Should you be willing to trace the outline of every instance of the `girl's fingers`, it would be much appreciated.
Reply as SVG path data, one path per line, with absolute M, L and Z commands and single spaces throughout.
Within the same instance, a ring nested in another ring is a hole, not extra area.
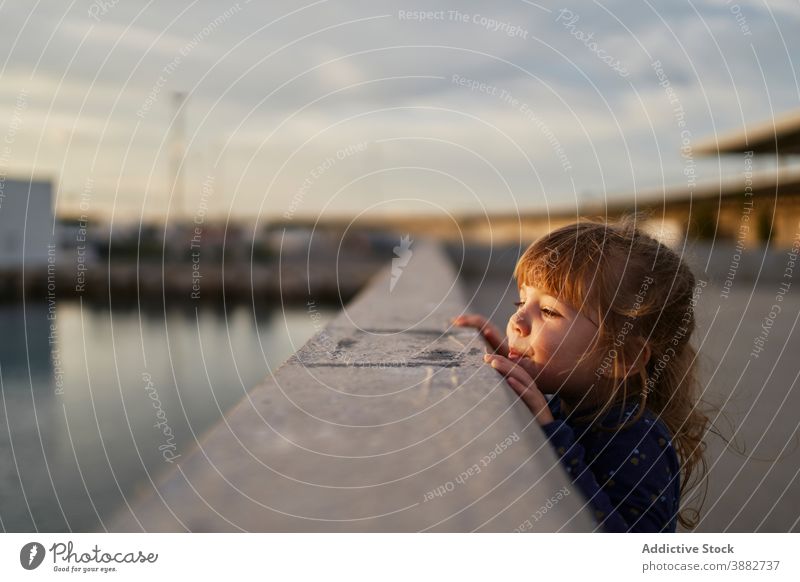
M 491 364 L 490 365 L 504 375 L 513 377 L 525 385 L 535 384 L 534 379 L 528 374 L 529 373 L 516 363 L 502 356 L 498 355 L 486 354 L 483 359 Z
M 515 378 L 508 378 L 508 383 L 519 396 L 540 423 L 545 424 L 553 421 L 553 417 L 549 410 L 546 400 L 542 394 L 535 385 L 524 385 Z
M 483 316 L 478 314 L 465 314 L 457 317 L 452 320 L 453 325 L 465 327 L 472 327 L 478 330 L 494 351 L 506 356 L 508 352 L 505 339 L 501 331 Z
M 509 360 L 500 356 L 488 355 L 484 358 L 491 362 L 493 367 L 505 375 L 507 382 L 531 411 L 539 422 L 545 423 L 552 422 L 552 417 L 547 407 L 547 402 L 543 395 L 529 375 L 517 365 Z
M 536 398 L 536 392 L 538 389 L 524 384 L 515 378 L 509 377 L 507 380 L 509 384 L 515 392 L 529 408 L 533 411 Z
M 453 324 L 456 325 L 468 327 L 473 327 L 479 330 L 485 336 L 492 336 L 497 337 L 500 335 L 499 330 L 484 317 L 478 314 L 466 314 L 457 317 L 452 320 Z
M 503 355 L 507 355 L 508 351 L 507 349 L 504 349 L 504 339 L 501 335 L 498 330 L 494 329 L 484 329 L 482 332 L 486 340 L 492 347 L 494 351 Z
M 519 365 L 533 378 L 536 376 L 536 370 L 534 365 L 532 361 L 525 357 L 513 356 L 509 356 L 509 359 Z
M 512 388 L 527 406 L 533 410 L 533 405 L 535 401 L 536 395 L 535 393 L 538 389 L 529 385 L 524 384 L 515 378 L 508 376 L 507 381 Z
M 483 316 L 476 314 L 464 314 L 457 317 L 452 320 L 453 324 L 463 326 L 468 326 L 473 327 L 482 328 L 486 322 L 485 318 Z

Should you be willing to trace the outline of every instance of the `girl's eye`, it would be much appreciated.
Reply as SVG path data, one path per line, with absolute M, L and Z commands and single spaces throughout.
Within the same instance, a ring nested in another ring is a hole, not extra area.
M 556 318 L 561 317 L 559 313 L 548 308 L 541 308 L 541 312 L 549 318 Z M 524 305 L 525 301 L 514 302 L 514 305 L 518 307 Z

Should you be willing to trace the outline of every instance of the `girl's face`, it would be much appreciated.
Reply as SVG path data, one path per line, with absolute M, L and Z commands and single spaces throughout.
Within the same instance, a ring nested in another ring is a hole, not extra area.
M 520 289 L 520 299 L 517 312 L 509 318 L 507 333 L 510 352 L 529 358 L 533 362 L 537 375 L 534 379 L 542 392 L 548 394 L 557 393 L 567 402 L 577 406 L 596 379 L 597 363 L 588 359 L 576 365 L 582 355 L 588 352 L 598 330 L 596 323 L 567 304 L 533 286 L 524 285 Z M 593 400 L 590 394 L 580 405 L 587 405 Z

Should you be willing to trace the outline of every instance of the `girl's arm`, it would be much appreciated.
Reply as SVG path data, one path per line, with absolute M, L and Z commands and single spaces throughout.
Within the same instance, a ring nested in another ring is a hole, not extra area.
M 647 532 L 674 531 L 674 520 L 678 510 L 679 494 L 679 469 L 676 455 L 667 437 L 652 419 L 645 424 L 644 417 L 625 430 L 614 433 L 596 430 L 591 433 L 591 462 L 585 463 L 587 452 L 578 441 L 574 429 L 560 418 L 542 427 L 555 448 L 566 470 L 594 508 L 594 516 L 607 532 Z

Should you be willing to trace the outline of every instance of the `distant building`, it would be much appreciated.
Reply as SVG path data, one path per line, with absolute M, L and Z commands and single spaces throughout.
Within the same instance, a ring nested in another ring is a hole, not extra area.
M 800 153 L 800 110 L 795 110 L 758 124 L 695 144 L 695 154 L 709 156 L 739 156 L 744 163 L 745 175 L 705 189 L 705 194 L 689 213 L 687 201 L 677 200 L 672 209 L 674 215 L 679 213 L 681 204 L 688 219 L 688 233 L 700 237 L 726 237 L 733 240 L 742 239 L 747 244 L 767 244 L 773 247 L 784 248 L 796 246 L 800 231 L 800 165 L 791 159 Z M 766 171 L 752 172 L 753 159 L 776 158 L 775 169 Z
M 7 179 L 0 179 L 0 269 L 9 270 L 17 269 L 23 266 L 38 268 L 46 265 L 48 258 L 48 244 L 54 243 L 53 230 L 53 206 L 52 185 L 50 181 Z

